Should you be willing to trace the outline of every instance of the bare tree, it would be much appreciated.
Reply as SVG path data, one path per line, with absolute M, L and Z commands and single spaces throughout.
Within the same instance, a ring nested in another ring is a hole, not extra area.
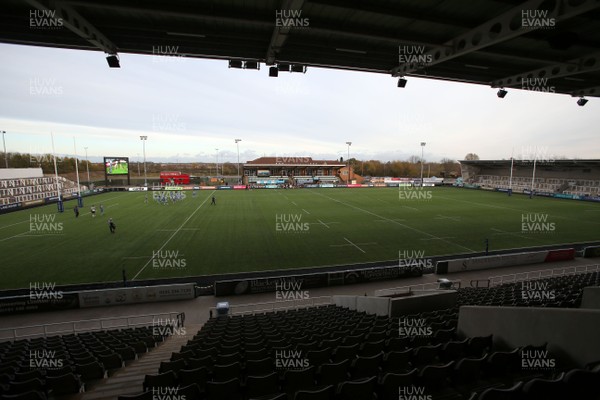
M 471 161 L 475 160 L 479 160 L 480 159 L 478 155 L 474 153 L 469 153 L 465 156 L 465 160 Z

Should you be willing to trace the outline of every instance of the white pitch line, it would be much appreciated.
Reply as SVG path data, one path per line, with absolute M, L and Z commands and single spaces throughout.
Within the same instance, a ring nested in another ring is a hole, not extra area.
M 292 201 L 291 203 L 297 206 L 297 204 L 296 203 Z
M 28 223 L 29 221 L 30 220 L 26 220 L 24 221 L 23 221 L 12 224 L 0 227 L 0 229 L 2 229 L 17 225 L 24 223 Z
M 165 242 L 158 250 L 159 253 L 172 239 L 183 227 L 194 215 L 208 200 L 215 192 L 214 189 L 205 199 L 188 217 L 180 226 Z M 135 280 L 139 275 L 150 263 L 154 259 L 151 256 L 148 261 L 144 265 L 138 272 L 131 280 Z
M 439 215 L 433 219 L 449 219 L 458 222 L 460 222 L 460 217 L 452 217 L 448 216 Z
M 19 236 L 27 234 L 30 231 L 25 231 L 27 232 L 23 232 L 6 238 L 0 239 L 0 242 L 14 238 L 19 237 Z
M 469 248 L 458 244 L 453 242 L 447 241 L 437 236 L 431 234 L 409 226 L 398 222 L 388 218 L 383 217 L 375 213 L 347 203 L 341 201 L 322 194 L 308 189 L 313 193 L 339 203 L 358 210 L 364 213 L 372 215 L 380 219 L 384 219 L 388 220 L 408 229 L 419 233 L 425 235 L 441 240 L 451 245 L 460 247 L 467 250 L 471 252 L 475 252 L 475 250 Z
M 453 239 L 456 237 L 440 237 L 438 238 L 421 238 L 420 240 L 426 241 L 429 240 L 438 240 L 449 239 Z
M 496 228 L 492 228 L 490 229 L 499 233 L 495 233 L 497 234 L 504 234 L 518 237 L 520 238 L 531 239 L 531 237 L 529 236 L 520 235 L 515 233 L 510 232 L 501 230 Z
M 302 209 L 305 213 L 310 215 L 310 212 L 306 211 L 308 210 Z
M 373 221 L 378 222 L 388 222 L 403 221 L 407 221 L 404 219 L 395 219 L 391 220 L 391 219 L 389 220 L 381 219 L 377 219 Z
M 345 240 L 352 245 L 362 252 L 365 253 L 366 253 L 365 251 L 355 244 L 348 239 L 344 237 Z

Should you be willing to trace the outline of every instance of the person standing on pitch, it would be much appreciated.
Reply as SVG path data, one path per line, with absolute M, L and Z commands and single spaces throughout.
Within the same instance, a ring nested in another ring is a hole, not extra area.
M 211 205 L 216 205 L 216 199 L 214 195 L 212 197 Z
M 104 208 L 102 204 L 99 205 L 101 217 L 102 216 L 104 215 Z
M 116 227 L 115 223 L 113 222 L 112 218 L 109 218 L 108 222 L 110 231 L 113 235 L 115 233 Z
M 96 216 L 96 209 L 94 205 L 93 205 L 90 207 L 90 211 L 93 218 Z
M 77 204 L 74 208 L 75 217 L 78 218 L 79 214 L 79 210 Z

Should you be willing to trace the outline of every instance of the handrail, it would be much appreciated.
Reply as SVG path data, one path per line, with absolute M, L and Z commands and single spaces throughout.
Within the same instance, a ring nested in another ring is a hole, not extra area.
M 317 305 L 332 304 L 332 296 L 319 296 L 317 297 L 310 297 L 306 299 L 294 299 L 271 302 L 236 304 L 230 305 L 230 310 L 229 315 L 240 315 L 257 313 L 289 309 L 296 309 L 309 307 Z M 216 307 L 210 307 L 209 311 L 211 316 L 217 316 Z M 250 309 L 239 311 L 233 311 L 233 309 L 238 309 L 241 308 L 248 308 Z
M 411 285 L 406 286 L 391 288 L 381 289 L 374 291 L 374 296 L 381 297 L 410 292 L 417 290 L 435 290 L 440 288 L 440 282 L 433 282 Z M 461 279 L 452 280 L 452 288 L 461 287 Z
M 498 286 L 504 284 L 512 283 L 530 280 L 546 278 L 556 276 L 561 276 L 579 274 L 599 271 L 600 264 L 589 264 L 591 265 L 579 266 L 573 266 L 557 268 L 549 270 L 542 270 L 523 272 L 511 274 L 490 277 L 490 286 Z
M 185 312 L 168 312 L 148 314 L 80 320 L 41 324 L 0 329 L 0 341 L 13 340 L 34 337 L 43 337 L 81 332 L 95 331 L 152 325 L 155 320 L 167 315 L 169 320 L 176 321 L 177 326 L 183 326 L 185 319 Z M 65 327 L 63 330 L 59 327 Z M 50 328 L 58 328 L 54 330 Z

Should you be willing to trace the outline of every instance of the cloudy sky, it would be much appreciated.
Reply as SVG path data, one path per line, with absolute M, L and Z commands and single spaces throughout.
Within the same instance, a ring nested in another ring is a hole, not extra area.
M 128 156 L 134 161 L 143 155 L 139 135 L 147 135 L 146 154 L 148 160 L 180 162 L 197 161 L 214 162 L 218 152 L 219 162 L 237 160 L 237 149 L 233 139 L 238 139 L 241 162 L 261 156 L 307 156 L 330 159 L 345 158 L 349 147 L 344 143 L 351 140 L 350 157 L 361 159 L 398 160 L 421 154 L 420 142 L 426 142 L 424 159 L 438 162 L 441 158 L 462 159 L 468 153 L 476 153 L 483 159 L 500 159 L 534 151 L 550 156 L 574 158 L 600 158 L 600 100 L 592 97 L 585 107 L 576 106 L 576 99 L 568 96 L 511 90 L 504 99 L 497 98 L 495 89 L 483 86 L 410 78 L 405 89 L 396 88 L 396 79 L 380 74 L 309 68 L 306 74 L 280 73 L 278 78 L 268 78 L 268 68 L 263 65 L 260 71 L 228 69 L 226 61 L 120 54 L 121 69 L 109 69 L 103 53 L 0 44 L 1 63 L 0 130 L 6 131 L 6 150 L 36 154 L 52 152 L 51 132 L 53 132 L 57 155 L 73 155 L 75 139 L 80 157 L 86 146 L 90 160 L 99 161 L 101 156 Z

